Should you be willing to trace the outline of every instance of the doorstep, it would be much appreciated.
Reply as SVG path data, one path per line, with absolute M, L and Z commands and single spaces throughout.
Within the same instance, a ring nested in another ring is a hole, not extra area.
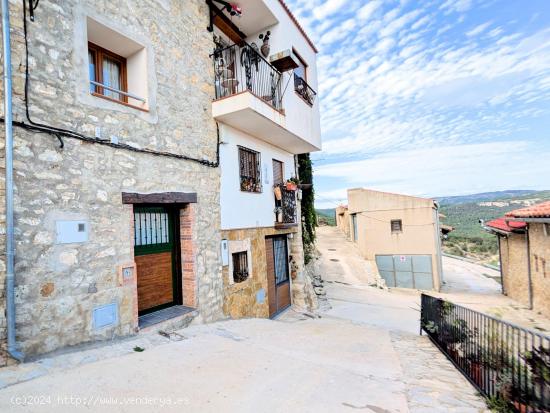
M 183 328 L 190 324 L 193 319 L 198 315 L 198 311 L 192 308 L 181 305 L 176 305 L 138 317 L 138 324 L 140 332 L 149 332 L 157 330 L 170 329 L 176 329 Z

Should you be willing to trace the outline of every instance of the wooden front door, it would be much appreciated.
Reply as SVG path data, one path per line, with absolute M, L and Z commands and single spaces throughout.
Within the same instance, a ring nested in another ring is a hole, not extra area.
M 289 272 L 288 263 L 288 255 L 287 238 L 285 234 L 283 236 L 269 237 L 265 239 L 266 247 L 267 277 L 268 285 L 269 316 L 272 317 L 291 305 Z
M 175 210 L 163 206 L 158 207 L 134 207 L 134 252 L 137 275 L 138 311 L 140 315 L 178 304 L 180 296 L 179 292 L 177 271 L 178 245 L 175 231 L 177 227 L 178 216 Z

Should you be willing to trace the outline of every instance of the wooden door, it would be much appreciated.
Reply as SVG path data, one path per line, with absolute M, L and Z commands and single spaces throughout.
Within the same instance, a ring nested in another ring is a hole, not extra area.
M 288 251 L 286 235 L 266 238 L 266 254 L 267 270 L 268 290 L 269 316 L 272 317 L 291 305 L 289 272 L 288 263 Z
M 141 315 L 177 304 L 179 293 L 177 286 L 176 265 L 176 260 L 175 223 L 177 216 L 173 211 L 165 207 L 135 207 L 134 212 L 134 253 L 136 265 L 138 298 L 138 313 Z

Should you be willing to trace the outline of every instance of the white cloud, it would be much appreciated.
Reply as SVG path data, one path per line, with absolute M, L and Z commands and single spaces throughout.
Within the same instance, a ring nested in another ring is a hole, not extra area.
M 379 190 L 403 193 L 412 195 L 433 197 L 437 196 L 466 194 L 484 191 L 488 187 L 498 190 L 514 188 L 528 188 L 542 189 L 544 185 L 544 177 L 550 176 L 550 165 L 546 160 L 550 158 L 550 147 L 540 149 L 536 152 L 531 152 L 528 143 L 524 141 L 512 142 L 500 141 L 491 143 L 433 147 L 382 154 L 363 160 L 314 167 L 316 175 L 322 177 L 338 178 L 342 184 L 339 188 L 326 191 L 319 191 L 317 204 L 322 207 L 332 207 L 346 199 L 346 189 L 359 186 Z M 528 170 L 516 167 L 527 163 L 532 167 Z
M 486 30 L 492 23 L 493 22 L 486 22 L 475 27 L 471 30 L 466 33 L 466 34 L 468 37 L 472 37 L 480 34 Z

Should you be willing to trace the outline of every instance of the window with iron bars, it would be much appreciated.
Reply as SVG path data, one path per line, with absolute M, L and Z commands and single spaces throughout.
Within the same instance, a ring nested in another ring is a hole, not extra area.
M 391 220 L 391 232 L 402 232 L 402 220 Z
M 261 175 L 260 170 L 260 153 L 243 147 L 239 147 L 239 159 L 240 181 L 240 191 L 262 193 Z
M 243 251 L 232 254 L 233 266 L 233 282 L 238 283 L 245 281 L 249 276 L 247 251 Z

